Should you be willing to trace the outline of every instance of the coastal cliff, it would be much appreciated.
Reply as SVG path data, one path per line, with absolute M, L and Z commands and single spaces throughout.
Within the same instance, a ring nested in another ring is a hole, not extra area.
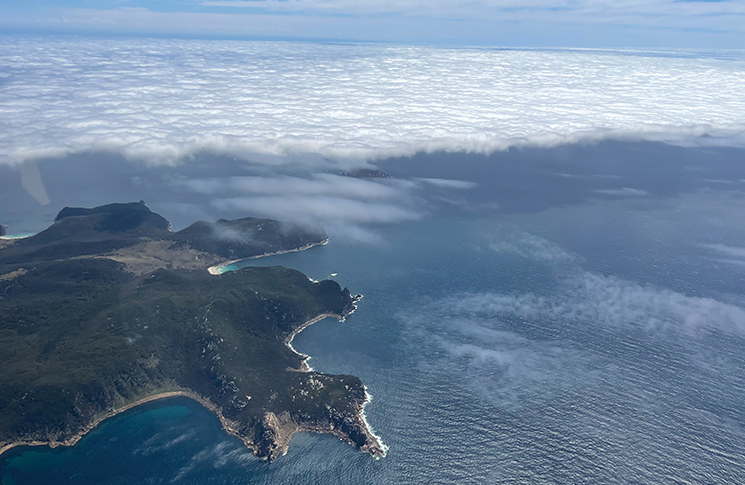
M 227 431 L 241 438 L 257 456 L 271 460 L 284 453 L 292 436 L 299 431 L 330 433 L 374 456 L 384 456 L 384 448 L 365 423 L 362 411 L 368 397 L 363 383 L 355 376 L 324 374 L 310 371 L 303 357 L 289 346 L 294 335 L 308 324 L 328 316 L 342 320 L 354 310 L 358 298 L 332 280 L 314 282 L 298 271 L 280 267 L 251 267 L 218 275 L 210 275 L 205 268 L 230 256 L 260 254 L 269 250 L 281 251 L 323 240 L 319 235 L 257 219 L 218 222 L 219 226 L 246 234 L 261 223 L 264 240 L 257 243 L 250 237 L 219 239 L 205 222 L 185 236 L 169 232 L 167 222 L 141 204 L 119 204 L 93 209 L 64 209 L 51 229 L 0 250 L 0 451 L 23 444 L 71 445 L 102 420 L 140 402 L 175 395 L 189 396 L 217 414 Z M 161 252 L 154 255 L 137 249 L 156 244 Z

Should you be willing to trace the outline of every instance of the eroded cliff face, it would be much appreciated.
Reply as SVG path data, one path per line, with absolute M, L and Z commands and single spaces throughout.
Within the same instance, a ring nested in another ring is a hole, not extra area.
M 54 229 L 67 239 L 46 237 L 59 255 L 69 246 L 74 258 L 54 258 L 43 252 L 46 243 L 24 243 L 23 249 L 5 256 L 0 248 L 0 266 L 5 271 L 0 279 L 0 357 L 4 371 L 0 376 L 0 447 L 15 442 L 48 442 L 54 444 L 72 444 L 102 417 L 141 400 L 174 392 L 192 397 L 218 414 L 226 430 L 241 437 L 256 455 L 270 460 L 285 452 L 292 435 L 299 430 L 332 433 L 373 455 L 383 455 L 383 449 L 366 426 L 361 414 L 366 398 L 365 387 L 357 377 L 309 372 L 302 357 L 287 345 L 295 333 L 318 318 L 333 316 L 341 320 L 354 310 L 358 298 L 332 281 L 313 282 L 300 272 L 280 267 L 248 268 L 215 276 L 204 270 L 158 269 L 151 272 L 132 272 L 121 262 L 93 251 L 99 245 L 97 224 L 106 228 L 104 249 L 112 247 L 111 237 L 124 221 L 127 245 L 146 229 L 140 226 L 155 221 L 155 231 L 163 231 L 163 221 L 137 205 L 133 217 L 126 217 L 119 206 L 113 221 L 106 211 L 73 210 L 64 214 L 65 227 Z M 85 226 L 87 217 L 92 224 L 81 249 L 72 227 Z

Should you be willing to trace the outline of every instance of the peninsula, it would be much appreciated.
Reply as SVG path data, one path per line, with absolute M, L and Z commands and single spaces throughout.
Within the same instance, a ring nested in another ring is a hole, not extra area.
M 286 452 L 291 437 L 298 431 L 330 433 L 374 456 L 383 456 L 386 451 L 364 421 L 363 408 L 368 398 L 365 387 L 358 377 L 312 372 L 305 363 L 306 357 L 297 353 L 288 345 L 295 334 L 307 325 L 327 316 L 343 319 L 354 310 L 357 297 L 331 280 L 314 282 L 298 271 L 280 267 L 251 267 L 215 275 L 206 268 L 228 261 L 293 250 L 324 243 L 326 234 L 270 220 L 250 218 L 212 223 L 199 222 L 179 232 L 171 232 L 169 222 L 140 203 L 106 205 L 92 209 L 64 208 L 51 227 L 33 237 L 5 242 L 0 252 L 0 453 L 17 445 L 71 445 L 105 418 L 143 402 L 178 395 L 189 396 L 217 414 L 225 429 L 243 440 L 256 456 L 271 460 Z

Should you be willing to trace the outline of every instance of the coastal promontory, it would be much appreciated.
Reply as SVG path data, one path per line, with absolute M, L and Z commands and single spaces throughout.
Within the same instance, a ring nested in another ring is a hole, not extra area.
M 0 452 L 17 445 L 71 445 L 103 419 L 143 401 L 175 395 L 188 395 L 216 413 L 227 431 L 239 437 L 260 457 L 271 460 L 284 453 L 293 434 L 298 431 L 330 433 L 374 456 L 384 455 L 383 446 L 367 427 L 362 412 L 367 399 L 365 387 L 358 377 L 313 372 L 288 344 L 301 328 L 328 315 L 342 320 L 354 310 L 357 297 L 331 280 L 314 282 L 298 271 L 281 267 L 252 267 L 211 275 L 206 268 L 232 260 L 304 248 L 325 242 L 325 234 L 271 220 L 250 218 L 212 223 L 201 222 L 179 232 L 171 232 L 168 222 L 141 203 L 113 204 L 92 209 L 64 208 L 50 228 L 32 237 L 10 241 L 0 251 Z

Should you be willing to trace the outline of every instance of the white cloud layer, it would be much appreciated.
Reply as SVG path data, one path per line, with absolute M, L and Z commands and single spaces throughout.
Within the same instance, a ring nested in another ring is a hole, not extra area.
M 420 46 L 341 45 L 181 40 L 32 38 L 4 37 L 0 43 L 0 163 L 19 163 L 28 159 L 91 150 L 111 150 L 148 163 L 171 163 L 201 150 L 238 155 L 312 153 L 334 158 L 375 158 L 434 150 L 488 152 L 518 145 L 547 145 L 609 137 L 625 137 L 682 142 L 698 135 L 741 137 L 728 143 L 741 143 L 745 124 L 745 61 L 738 57 L 726 59 L 700 58 L 690 54 L 668 56 L 589 51 L 509 51 L 474 49 L 451 49 Z

